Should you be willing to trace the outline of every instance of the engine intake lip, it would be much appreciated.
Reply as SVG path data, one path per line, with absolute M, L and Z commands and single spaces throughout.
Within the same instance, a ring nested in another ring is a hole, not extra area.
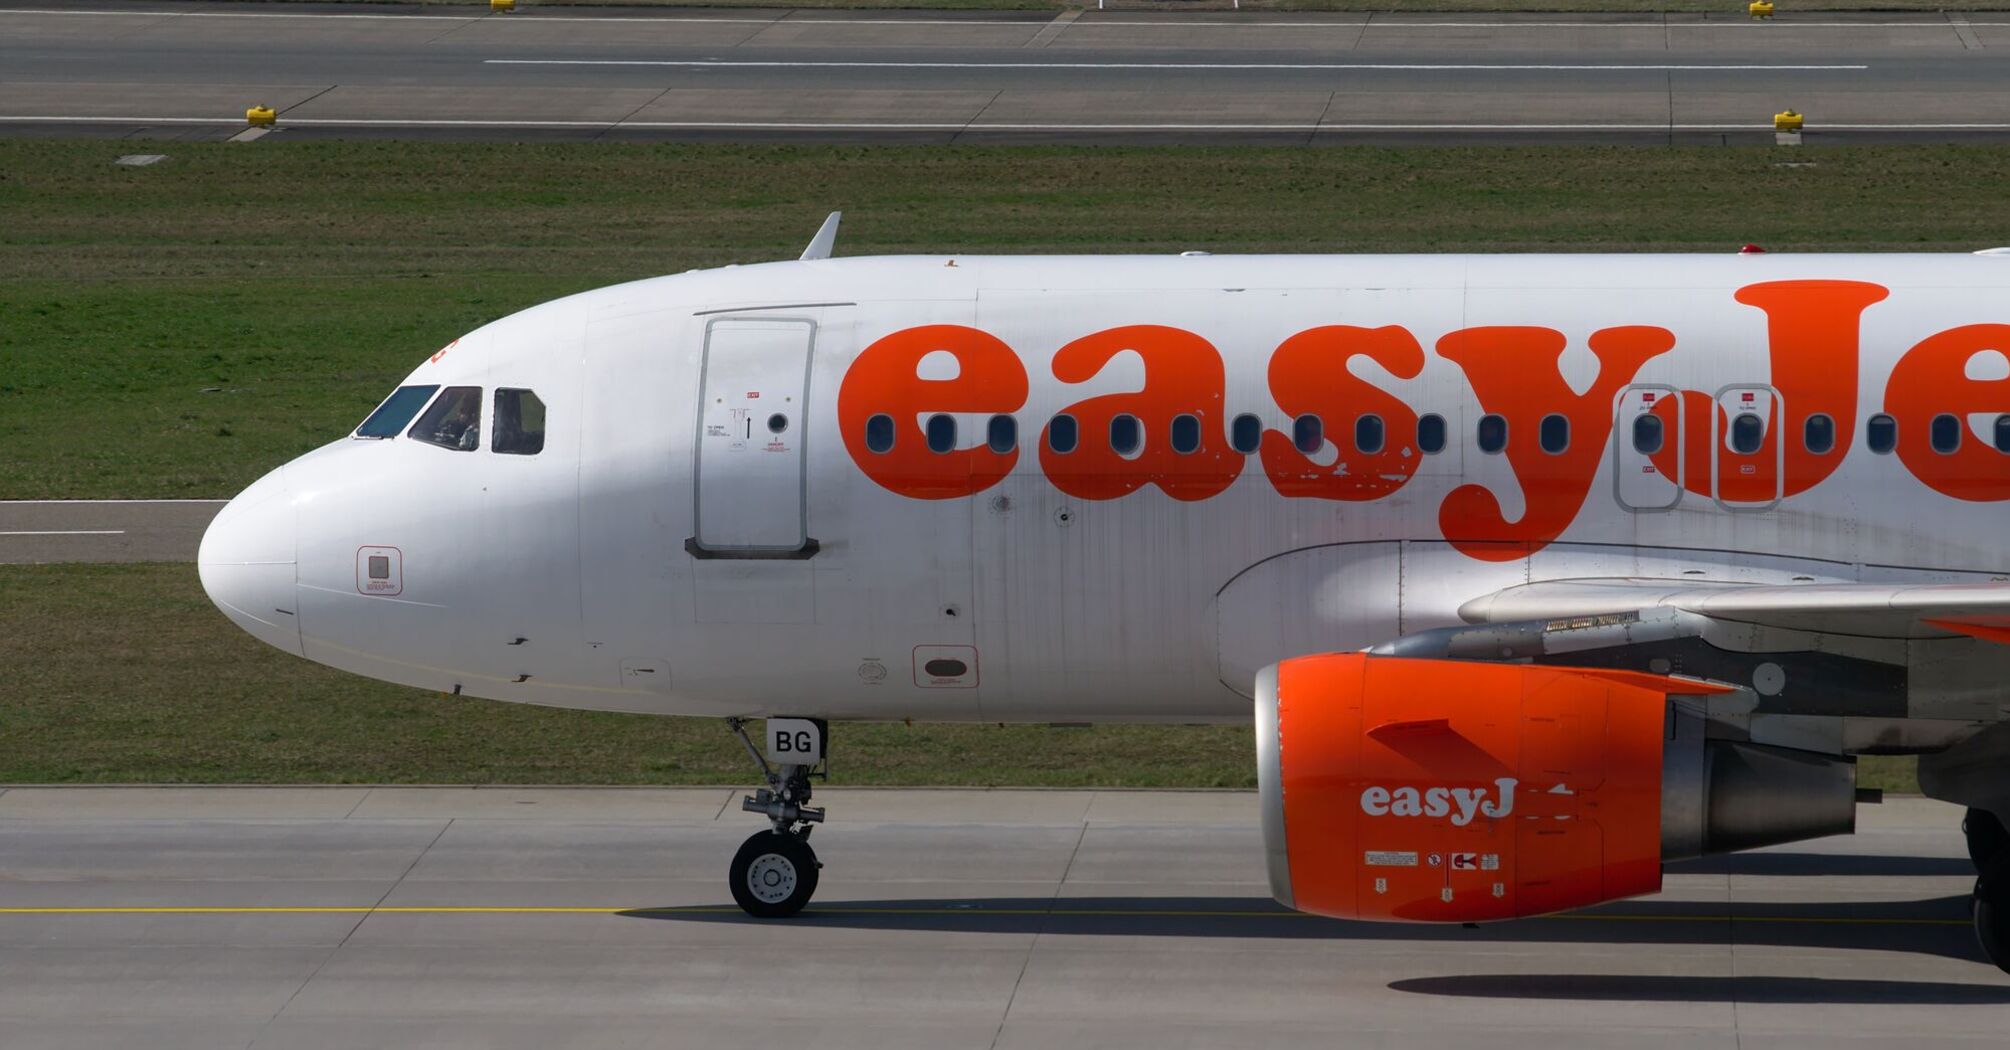
M 1281 778 L 1281 729 L 1278 706 L 1278 666 L 1272 663 L 1256 675 L 1253 700 L 1260 816 L 1269 884 L 1274 900 L 1288 908 L 1296 908 L 1291 877 Z

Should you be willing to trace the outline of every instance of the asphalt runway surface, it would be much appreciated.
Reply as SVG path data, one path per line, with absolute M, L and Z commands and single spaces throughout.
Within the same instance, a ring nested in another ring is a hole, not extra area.
M 62 562 L 194 561 L 204 529 L 225 504 L 224 500 L 53 500 L 45 501 L 0 501 L 0 565 Z
M 732 11 L 564 8 L 492 15 L 483 8 L 143 3 L 97 8 L 8 0 L 0 4 L 0 132 L 225 138 L 241 131 L 247 106 L 272 105 L 284 136 L 346 136 L 938 142 L 1251 142 L 1286 143 L 1522 141 L 1772 142 L 1772 114 L 1789 107 L 1806 115 L 1808 141 L 2010 139 L 2010 14 L 1800 14 L 1762 22 L 1726 15 L 1454 15 Z
M 728 856 L 757 825 L 728 789 L 328 788 L 16 788 L 0 793 L 0 1041 L 12 1050 L 58 1047 L 705 1047 L 1407 1047 L 1999 1047 L 2010 1024 L 2010 979 L 1980 960 L 1965 918 L 1971 873 L 1951 806 L 1910 798 L 1861 809 L 1860 834 L 1676 866 L 1662 894 L 1566 916 L 1467 929 L 1343 923 L 1284 912 L 1266 892 L 1253 794 L 1235 792 L 827 790 L 831 820 L 812 837 L 825 865 L 818 899 L 794 921 L 751 921 L 732 907 L 723 879 Z

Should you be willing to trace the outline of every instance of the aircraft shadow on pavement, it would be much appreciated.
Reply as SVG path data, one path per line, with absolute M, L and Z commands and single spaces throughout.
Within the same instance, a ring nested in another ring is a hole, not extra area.
M 2010 986 L 1945 982 L 1764 976 L 1712 977 L 1665 975 L 1565 974 L 1475 974 L 1416 978 L 1390 982 L 1391 990 L 1425 995 L 1479 998 L 1646 1002 L 1736 1002 L 1742 1004 L 1828 1004 L 1973 1005 L 2010 1003 Z
M 1499 942 L 1765 946 L 1900 951 L 1983 962 L 1968 921 L 1968 897 L 1954 896 L 1920 900 L 1725 903 L 1641 900 L 1617 902 L 1566 915 L 1487 924 L 1480 927 L 1352 922 L 1302 915 L 1259 897 L 1121 897 L 819 900 L 789 922 L 820 928 L 1132 937 L 1250 938 L 1299 940 L 1441 942 L 1450 945 Z M 775 922 L 751 918 L 732 906 L 643 908 L 621 913 L 635 918 L 729 924 Z
M 1924 857 L 1889 855 L 1865 855 L 1770 851 L 1740 854 L 1722 854 L 1669 863 L 1665 869 L 1671 874 L 1725 874 L 1767 876 L 1845 877 L 1850 876 L 1956 876 L 1973 878 L 1976 869 L 1967 857 Z

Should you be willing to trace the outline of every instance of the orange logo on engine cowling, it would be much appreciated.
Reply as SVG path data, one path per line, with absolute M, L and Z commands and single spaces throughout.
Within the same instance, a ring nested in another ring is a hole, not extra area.
M 1490 799 L 1488 788 L 1450 788 L 1438 786 L 1421 789 L 1413 786 L 1390 788 L 1377 785 L 1365 788 L 1360 795 L 1360 806 L 1365 814 L 1372 817 L 1422 817 L 1436 819 L 1448 817 L 1453 826 L 1467 826 L 1479 815 L 1494 819 L 1505 818 L 1513 813 L 1517 778 L 1501 777 L 1494 780 L 1494 797 Z

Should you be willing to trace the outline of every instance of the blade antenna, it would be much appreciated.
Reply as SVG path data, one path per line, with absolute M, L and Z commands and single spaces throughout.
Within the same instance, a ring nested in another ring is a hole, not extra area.
M 842 211 L 833 211 L 826 219 L 800 257 L 802 261 L 827 259 L 831 257 L 842 214 Z

